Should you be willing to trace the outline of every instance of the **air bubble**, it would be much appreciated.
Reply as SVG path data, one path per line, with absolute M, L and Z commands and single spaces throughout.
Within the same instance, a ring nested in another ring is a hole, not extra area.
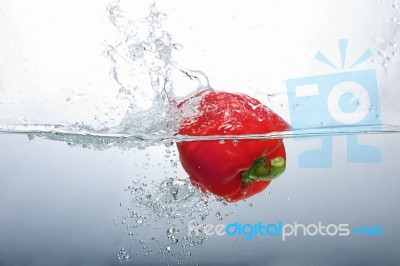
M 120 262 L 125 261 L 129 261 L 131 260 L 131 256 L 128 253 L 123 247 L 118 253 L 117 256 L 117 258 Z

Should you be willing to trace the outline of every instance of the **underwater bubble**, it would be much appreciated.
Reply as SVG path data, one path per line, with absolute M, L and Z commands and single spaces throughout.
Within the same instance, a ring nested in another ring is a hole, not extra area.
M 126 261 L 130 261 L 131 259 L 131 257 L 127 251 L 123 248 L 118 252 L 117 256 L 116 254 L 118 260 L 121 262 Z

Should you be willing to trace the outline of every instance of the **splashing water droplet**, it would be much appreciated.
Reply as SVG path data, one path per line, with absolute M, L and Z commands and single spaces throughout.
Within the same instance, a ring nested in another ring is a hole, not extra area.
M 174 43 L 176 44 L 173 44 L 173 48 L 178 51 L 182 51 L 183 49 L 183 45 L 178 43 Z

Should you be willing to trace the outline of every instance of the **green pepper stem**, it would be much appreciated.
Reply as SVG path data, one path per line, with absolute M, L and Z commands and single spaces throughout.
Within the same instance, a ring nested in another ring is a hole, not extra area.
M 253 165 L 247 170 L 242 173 L 242 182 L 245 184 L 249 184 L 255 181 L 260 180 L 265 181 L 269 181 L 276 178 L 285 171 L 286 166 L 286 162 L 284 158 L 280 156 L 275 158 L 271 160 L 270 164 L 270 168 L 268 169 L 267 161 L 266 157 L 262 156 L 254 161 Z

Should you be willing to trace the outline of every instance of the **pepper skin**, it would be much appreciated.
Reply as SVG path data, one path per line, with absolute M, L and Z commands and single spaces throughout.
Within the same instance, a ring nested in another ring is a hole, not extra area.
M 177 143 L 181 164 L 189 176 L 192 183 L 203 191 L 208 191 L 220 197 L 229 202 L 234 202 L 245 199 L 262 191 L 270 184 L 271 180 L 277 177 L 284 172 L 286 165 L 286 156 L 284 144 L 282 139 L 260 139 L 254 138 L 234 140 L 230 138 L 223 140 L 217 138 L 210 140 L 181 141 Z M 285 131 L 289 129 L 289 125 L 281 118 L 267 107 L 255 99 L 243 94 L 238 94 L 212 90 L 206 90 L 195 96 L 196 100 L 191 99 L 183 102 L 178 106 L 180 110 L 190 110 L 192 114 L 185 116 L 180 123 L 179 134 L 190 136 L 230 136 L 250 134 L 262 134 Z

